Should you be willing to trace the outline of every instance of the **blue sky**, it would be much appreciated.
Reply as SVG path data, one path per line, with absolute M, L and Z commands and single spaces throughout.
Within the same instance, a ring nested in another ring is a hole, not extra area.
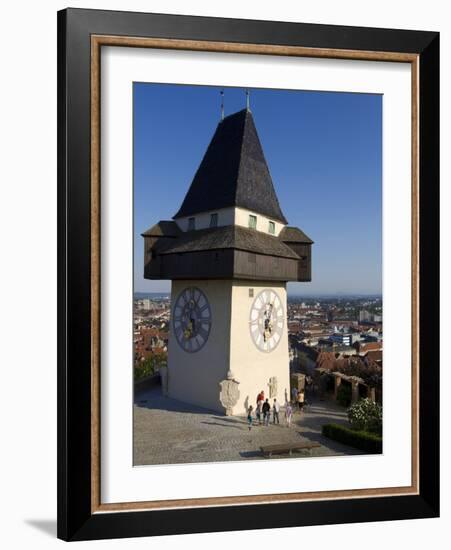
M 382 95 L 252 89 L 250 94 L 251 109 L 282 210 L 291 225 L 299 226 L 313 241 L 312 283 L 289 283 L 289 293 L 303 295 L 347 293 L 356 294 L 381 294 L 382 279 Z M 220 115 L 220 88 L 158 84 L 134 83 L 134 292 L 167 292 L 170 288 L 170 281 L 148 281 L 143 278 L 143 240 L 140 234 L 159 220 L 172 218 L 182 201 L 219 121 Z M 240 88 L 224 88 L 225 116 L 245 107 L 245 91 Z

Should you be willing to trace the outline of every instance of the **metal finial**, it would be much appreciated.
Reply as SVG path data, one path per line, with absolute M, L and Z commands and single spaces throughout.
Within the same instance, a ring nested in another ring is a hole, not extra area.
M 224 120 L 224 92 L 222 89 L 220 93 L 221 97 L 221 121 Z
M 248 89 L 246 89 L 246 110 L 249 111 L 250 111 L 250 94 Z

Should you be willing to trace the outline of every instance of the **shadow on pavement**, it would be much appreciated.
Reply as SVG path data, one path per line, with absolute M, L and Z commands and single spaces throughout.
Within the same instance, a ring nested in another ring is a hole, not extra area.
M 341 456 L 341 452 L 347 455 L 356 454 L 365 454 L 364 452 L 349 446 L 340 443 L 326 437 L 320 433 L 314 432 L 308 432 L 304 433 L 300 432 L 301 436 L 308 441 L 320 443 L 322 447 L 324 447 L 334 452 L 339 453 L 337 456 Z
M 134 399 L 134 404 L 135 406 L 152 410 L 158 410 L 194 414 L 211 414 L 218 415 L 218 411 L 213 410 L 182 402 L 172 398 L 163 396 L 160 388 L 153 388 L 135 394 Z

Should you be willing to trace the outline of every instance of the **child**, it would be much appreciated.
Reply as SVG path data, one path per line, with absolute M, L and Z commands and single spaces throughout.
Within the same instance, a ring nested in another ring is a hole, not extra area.
M 285 415 L 288 429 L 291 425 L 292 415 L 293 411 L 290 403 L 288 402 L 287 401 L 285 408 Z
M 248 427 L 249 431 L 250 431 L 252 427 L 253 419 L 252 415 L 253 407 L 251 406 L 249 406 L 248 411 L 247 422 L 248 420 Z
M 262 412 L 263 400 L 259 400 L 261 401 L 258 401 L 256 411 L 256 417 L 258 421 L 258 424 L 261 425 L 262 421 Z

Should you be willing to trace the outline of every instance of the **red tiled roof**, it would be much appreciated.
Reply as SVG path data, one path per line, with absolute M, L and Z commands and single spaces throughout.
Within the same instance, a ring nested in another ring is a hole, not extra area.
M 321 351 L 320 353 L 319 351 L 316 361 L 316 368 L 328 369 L 329 370 L 333 369 L 335 365 L 335 360 L 336 360 L 334 352 Z
M 382 348 L 382 342 L 368 342 L 366 343 L 360 343 L 359 346 L 359 350 L 361 353 L 363 352 L 381 350 Z
M 370 350 L 366 353 L 366 357 L 371 360 L 374 361 L 381 361 L 383 357 L 383 353 L 381 349 L 379 350 Z

